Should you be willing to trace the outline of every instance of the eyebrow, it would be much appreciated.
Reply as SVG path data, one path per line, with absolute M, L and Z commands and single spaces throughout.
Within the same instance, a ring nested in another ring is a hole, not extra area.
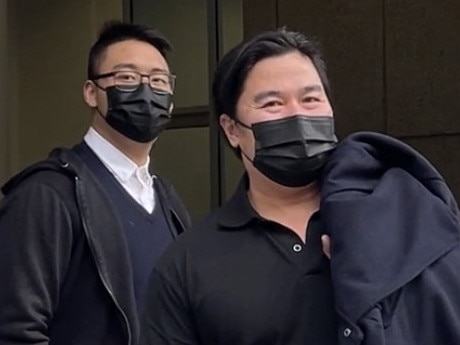
M 281 97 L 282 92 L 273 90 L 269 90 L 267 91 L 263 91 L 255 95 L 254 99 L 255 103 L 260 103 L 265 99 L 271 97 Z M 311 84 L 313 85 L 308 85 L 301 89 L 303 93 L 319 92 L 323 92 L 323 87 L 319 84 Z
M 115 69 L 121 69 L 125 68 L 132 69 L 137 69 L 137 66 L 135 64 L 129 63 L 119 63 L 121 64 L 117 64 L 112 68 Z
M 305 86 L 302 91 L 305 93 L 316 92 L 321 92 L 323 91 L 323 87 L 319 84 L 313 84 L 311 85 Z
M 254 100 L 255 103 L 260 103 L 265 99 L 271 97 L 280 97 L 281 95 L 282 94 L 278 91 L 273 90 L 269 90 L 267 91 L 263 91 L 255 95 Z
M 125 69 L 139 70 L 138 66 L 134 64 L 130 63 L 121 63 L 116 65 L 112 68 L 115 70 L 122 69 L 127 68 Z M 152 68 L 150 71 L 150 73 L 156 72 L 169 73 L 166 69 L 160 68 Z

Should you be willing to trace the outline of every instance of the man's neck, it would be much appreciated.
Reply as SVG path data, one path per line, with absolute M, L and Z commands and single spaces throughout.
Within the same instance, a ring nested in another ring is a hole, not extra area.
M 133 142 L 134 141 L 127 139 L 123 138 L 118 141 L 108 139 L 110 143 L 122 152 L 139 167 L 143 166 L 147 163 L 148 159 L 151 149 L 152 144 L 145 144 Z
M 303 207 L 307 206 L 309 208 L 317 210 L 319 203 L 319 189 L 316 182 L 302 187 L 286 187 L 269 180 L 268 178 L 258 178 L 253 175 L 250 179 L 250 187 L 248 193 L 250 199 L 258 208 L 267 209 L 276 209 L 293 207 L 301 205 Z

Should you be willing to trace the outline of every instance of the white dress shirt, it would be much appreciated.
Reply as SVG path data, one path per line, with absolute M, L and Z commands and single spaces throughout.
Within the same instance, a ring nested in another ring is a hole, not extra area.
M 135 163 L 98 133 L 94 128 L 90 127 L 84 138 L 84 140 L 101 161 L 108 170 L 113 174 L 116 179 L 131 196 L 138 203 L 149 213 L 152 213 L 155 206 L 155 198 L 153 184 L 153 179 L 149 172 L 149 164 L 150 160 L 149 157 L 145 165 L 139 167 Z

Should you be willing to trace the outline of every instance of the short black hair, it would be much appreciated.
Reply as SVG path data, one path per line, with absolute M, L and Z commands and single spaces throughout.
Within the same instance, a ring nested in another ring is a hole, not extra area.
M 99 64 L 107 48 L 114 43 L 130 40 L 136 40 L 148 43 L 158 50 L 165 59 L 167 58 L 167 53 L 172 49 L 171 45 L 165 37 L 158 31 L 149 27 L 141 25 L 126 23 L 118 21 L 108 21 L 103 26 L 96 41 L 92 46 L 89 53 L 87 71 L 87 78 L 90 80 L 94 78 L 98 73 Z
M 241 94 L 247 75 L 258 62 L 264 59 L 296 51 L 310 58 L 319 75 L 327 96 L 330 97 L 330 90 L 329 83 L 326 72 L 326 65 L 324 61 L 317 42 L 308 38 L 299 32 L 289 31 L 284 27 L 277 30 L 263 32 L 247 40 L 242 42 L 225 54 L 218 64 L 214 76 L 212 90 L 214 110 L 218 118 L 222 114 L 226 114 L 234 119 L 236 115 L 236 105 Z

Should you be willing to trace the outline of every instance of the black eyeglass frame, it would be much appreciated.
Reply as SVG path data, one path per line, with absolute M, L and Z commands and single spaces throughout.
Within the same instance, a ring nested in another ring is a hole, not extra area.
M 169 93 L 173 94 L 175 87 L 176 79 L 176 75 L 170 73 L 159 71 L 153 72 L 149 74 L 142 73 L 135 71 L 118 70 L 92 76 L 89 80 L 93 81 L 96 85 L 98 87 L 103 90 L 106 90 L 106 88 L 101 86 L 97 83 L 98 80 L 106 78 L 113 77 L 119 73 L 127 72 L 132 73 L 139 75 L 140 79 L 138 84 L 132 85 L 126 85 L 124 86 L 115 84 L 114 86 L 121 91 L 126 92 L 134 92 L 139 88 L 142 83 L 142 78 L 147 78 L 149 81 L 148 86 L 149 84 L 150 88 L 158 92 L 165 93 Z M 150 81 L 151 77 L 156 75 L 160 75 L 165 76 L 169 78 L 169 82 L 171 86 L 171 90 L 166 90 L 156 87 L 152 86 Z

